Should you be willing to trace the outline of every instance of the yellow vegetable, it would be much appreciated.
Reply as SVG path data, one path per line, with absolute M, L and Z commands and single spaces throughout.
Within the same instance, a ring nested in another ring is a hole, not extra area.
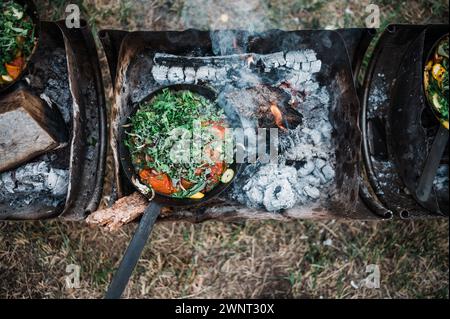
M 9 83 L 14 81 L 14 80 L 11 76 L 7 75 L 3 75 L 1 76 L 3 81 Z
M 199 192 L 195 194 L 190 197 L 192 199 L 200 199 L 204 197 L 205 195 L 201 192 Z
M 444 75 L 446 71 L 444 67 L 440 64 L 436 64 L 433 66 L 432 73 L 433 77 L 439 82 L 439 84 L 442 82 Z

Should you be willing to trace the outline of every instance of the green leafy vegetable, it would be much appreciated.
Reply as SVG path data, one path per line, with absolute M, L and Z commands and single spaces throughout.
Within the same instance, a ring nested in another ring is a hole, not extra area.
M 172 197 L 188 197 L 210 186 L 220 180 L 220 175 L 214 179 L 210 178 L 213 173 L 211 169 L 216 163 L 201 156 L 203 150 L 202 146 L 209 145 L 214 148 L 214 144 L 217 140 L 216 132 L 210 128 L 217 124 L 224 129 L 225 119 L 223 112 L 217 105 L 204 97 L 190 91 L 174 91 L 166 89 L 149 101 L 140 105 L 137 111 L 130 119 L 130 129 L 125 142 L 130 151 L 133 163 L 137 172 L 143 169 L 152 169 L 157 172 L 167 174 L 174 186 L 181 184 L 182 179 L 192 184 L 191 188 L 177 187 L 178 191 Z M 178 150 L 179 146 L 181 154 L 188 153 L 189 159 L 182 161 L 173 161 L 173 154 Z M 200 162 L 192 159 L 202 158 Z
M 13 1 L 6 1 L 0 0 L 0 84 L 2 83 L 1 76 L 8 75 L 6 64 L 10 63 L 19 55 L 27 57 L 31 54 L 35 44 L 35 37 L 34 35 L 35 27 L 30 18 L 26 14 L 26 9 L 19 4 Z

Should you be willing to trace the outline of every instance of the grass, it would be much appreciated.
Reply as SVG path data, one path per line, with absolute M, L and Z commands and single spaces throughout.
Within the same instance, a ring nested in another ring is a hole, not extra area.
M 208 222 L 194 225 L 182 222 L 157 224 L 153 233 L 151 244 L 146 247 L 126 292 L 125 297 L 146 298 L 254 298 L 258 297 L 301 298 L 449 298 L 449 220 L 369 222 L 330 221 L 323 222 L 301 221 L 282 223 L 273 221 L 237 223 Z M 0 222 L 0 298 L 101 298 L 132 235 L 135 225 L 126 226 L 115 234 L 88 228 L 82 223 L 55 221 L 40 222 Z M 82 11 L 96 30 L 107 28 L 163 30 L 167 29 L 235 27 L 249 28 L 254 27 L 295 29 L 321 27 L 363 27 L 364 8 L 370 1 L 324 1 L 254 0 L 210 1 L 205 10 L 193 12 L 192 8 L 206 1 L 202 0 L 142 1 L 86 0 L 77 2 L 83 4 Z M 448 3 L 443 1 L 379 1 L 383 26 L 393 22 L 429 23 L 434 22 L 448 22 Z M 64 17 L 65 1 L 36 1 L 44 19 L 58 19 Z M 72 263 L 81 266 L 81 286 L 77 290 L 65 287 L 66 266 Z M 379 265 L 380 276 L 380 289 L 369 289 L 359 284 L 367 276 L 366 266 L 371 264 Z M 226 13 L 230 18 L 225 22 L 217 18 Z M 250 10 L 252 15 L 245 14 L 245 10 Z M 111 83 L 104 82 L 108 89 Z

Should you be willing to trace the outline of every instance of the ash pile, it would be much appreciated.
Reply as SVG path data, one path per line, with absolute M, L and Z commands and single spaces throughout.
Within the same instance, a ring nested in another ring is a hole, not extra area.
M 247 158 L 254 158 L 258 147 L 249 142 L 252 138 L 246 137 L 247 161 L 241 174 L 235 181 L 231 191 L 224 195 L 229 200 L 236 201 L 250 208 L 263 209 L 273 212 L 298 206 L 309 207 L 331 195 L 329 189 L 334 182 L 335 176 L 335 149 L 332 143 L 333 128 L 330 121 L 331 100 L 328 86 L 320 85 L 316 77 L 321 71 L 322 63 L 312 49 L 262 54 L 251 53 L 204 57 L 188 57 L 159 53 L 153 54 L 151 72 L 156 85 L 163 85 L 188 83 L 209 85 L 220 92 L 219 99 L 223 107 L 232 106 L 239 113 L 244 128 L 253 128 L 245 134 L 256 134 L 258 128 L 278 128 L 278 138 L 269 140 L 270 147 L 278 151 L 276 156 L 269 161 L 259 158 L 255 161 L 251 161 Z M 131 95 L 137 100 L 145 95 L 137 88 Z

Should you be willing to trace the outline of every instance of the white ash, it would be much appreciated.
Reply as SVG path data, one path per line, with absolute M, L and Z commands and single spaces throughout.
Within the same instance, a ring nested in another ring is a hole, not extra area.
M 312 74 L 320 72 L 321 66 L 321 61 L 317 59 L 315 52 L 311 50 L 298 51 L 278 52 L 264 55 L 254 54 L 244 54 L 215 57 L 184 57 L 161 53 L 156 53 L 153 58 L 152 74 L 155 81 L 162 85 L 168 84 L 191 83 L 196 83 L 201 82 L 221 86 L 238 82 L 241 87 L 261 83 L 261 73 L 271 72 L 274 70 L 279 71 L 283 75 L 280 81 L 286 81 L 291 84 L 294 88 L 300 88 L 304 84 L 312 80 Z M 263 68 L 261 71 L 259 64 Z
M 284 53 L 282 52 L 278 52 L 273 54 L 261 55 L 260 57 L 261 61 L 265 67 L 269 69 L 273 68 L 277 68 L 286 64 L 286 61 L 284 57 Z
M 184 72 L 182 67 L 172 67 L 168 70 L 167 77 L 168 81 L 174 83 L 182 83 L 184 80 Z
M 154 65 L 152 68 L 152 72 L 151 70 L 154 79 L 159 83 L 165 83 L 168 81 L 167 76 L 169 69 L 169 67 L 162 65 Z
M 216 80 L 216 69 L 212 67 L 206 66 L 202 66 L 197 69 L 195 78 L 196 82 L 201 81 L 212 81 Z
M 291 208 L 299 204 L 305 204 L 320 199 L 321 195 L 326 193 L 323 188 L 331 181 L 334 176 L 334 171 L 323 159 L 321 163 L 316 163 L 323 167 L 320 169 L 311 162 L 307 162 L 307 166 L 312 165 L 307 172 L 304 167 L 298 170 L 294 167 L 283 164 L 268 164 L 262 165 L 258 163 L 247 166 L 243 174 L 247 179 L 242 189 L 238 187 L 233 187 L 231 196 L 241 203 L 253 208 L 264 208 L 268 211 L 272 212 L 281 210 Z M 331 174 L 327 175 L 322 172 L 327 169 Z
M 195 82 L 196 76 L 196 72 L 194 68 L 192 67 L 187 67 L 184 69 L 185 83 L 186 83 L 190 84 Z
M 447 165 L 442 165 L 440 166 L 439 166 L 438 170 L 433 182 L 434 188 L 438 191 L 445 193 L 448 195 L 449 185 L 449 166 Z
M 388 101 L 388 87 L 384 78 L 384 74 L 377 74 L 374 80 L 375 82 L 373 90 L 370 93 L 368 100 L 369 105 L 368 110 L 368 117 L 371 118 L 375 117 L 377 112 L 379 108 L 384 106 Z
M 27 164 L 13 171 L 9 171 L 5 172 L 0 175 L 0 202 L 10 203 L 12 205 L 19 201 L 29 204 L 38 198 L 40 200 L 44 199 L 49 205 L 56 206 L 65 198 L 68 189 L 69 171 L 67 170 L 50 167 L 46 161 Z

